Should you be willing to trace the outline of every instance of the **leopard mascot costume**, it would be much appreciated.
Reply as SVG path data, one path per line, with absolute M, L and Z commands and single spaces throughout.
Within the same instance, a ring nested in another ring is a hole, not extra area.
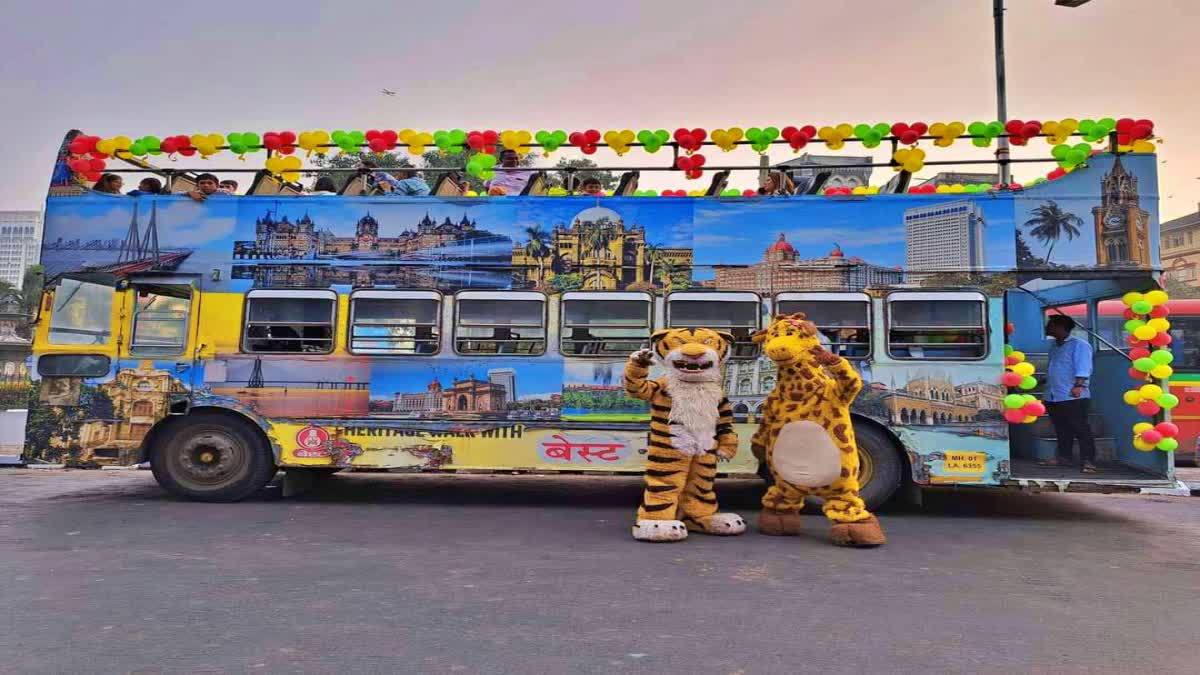
M 859 495 L 857 447 L 849 407 L 862 388 L 861 378 L 846 360 L 823 349 L 815 326 L 802 313 L 776 317 L 768 328 L 755 334 L 753 340 L 763 345 L 765 355 L 777 364 L 776 386 L 765 401 L 762 421 L 750 444 L 753 452 L 767 463 L 774 482 L 765 495 L 757 528 L 768 535 L 799 535 L 803 523 L 799 514 L 808 495 L 824 498 L 823 511 L 832 523 L 831 539 L 835 545 L 868 547 L 885 544 L 886 537 L 877 518 L 869 512 Z
M 733 340 L 729 334 L 707 329 L 670 329 L 655 332 L 651 339 L 652 350 L 642 350 L 632 354 L 625 368 L 624 385 L 628 395 L 650 402 L 651 424 L 646 462 L 644 496 L 632 531 L 635 539 L 654 542 L 681 541 L 692 531 L 715 535 L 738 535 L 745 531 L 745 521 L 736 514 L 719 512 L 714 487 L 718 458 L 731 459 L 737 451 L 738 438 L 733 429 L 731 406 L 722 389 L 723 371 L 722 366 L 729 356 Z M 650 366 L 656 362 L 664 368 L 665 376 L 648 380 Z

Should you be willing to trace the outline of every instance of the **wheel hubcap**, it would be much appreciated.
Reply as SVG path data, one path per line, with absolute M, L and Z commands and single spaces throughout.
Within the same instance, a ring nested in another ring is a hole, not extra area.
M 211 485 L 223 483 L 239 472 L 246 460 L 245 452 L 241 444 L 227 434 L 216 431 L 208 431 L 189 438 L 177 448 L 175 454 L 182 477 L 189 482 L 204 485 Z

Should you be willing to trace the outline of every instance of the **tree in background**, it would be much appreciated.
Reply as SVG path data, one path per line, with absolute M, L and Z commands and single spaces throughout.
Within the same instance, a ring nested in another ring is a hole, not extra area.
M 1025 227 L 1031 228 L 1028 233 L 1048 246 L 1045 258 L 1049 263 L 1054 246 L 1064 237 L 1069 241 L 1080 235 L 1080 229 L 1084 223 L 1080 217 L 1063 209 L 1054 200 L 1049 200 L 1031 211 L 1032 218 L 1023 223 Z
M 603 188 L 607 190 L 612 189 L 618 184 L 619 177 L 608 171 L 589 170 L 598 166 L 588 158 L 578 158 L 574 159 L 560 158 L 555 166 L 555 170 L 548 177 L 549 187 L 566 187 L 568 174 L 574 173 L 575 178 L 574 183 L 576 190 L 585 179 L 594 178 L 599 180 Z
M 369 159 L 377 163 L 380 169 L 412 168 L 413 165 L 408 156 L 403 156 L 396 152 L 347 154 L 336 154 L 331 152 L 326 154 L 314 154 L 311 159 L 312 163 L 317 167 L 334 169 L 355 169 L 360 167 L 363 159 Z M 342 171 L 332 172 L 320 171 L 313 176 L 313 181 L 321 177 L 328 177 L 333 180 L 339 191 L 355 174 Z
M 39 264 L 28 266 L 24 271 L 21 290 L 22 298 L 22 306 L 27 316 L 32 317 L 36 314 L 36 310 L 41 300 L 44 284 L 44 267 Z

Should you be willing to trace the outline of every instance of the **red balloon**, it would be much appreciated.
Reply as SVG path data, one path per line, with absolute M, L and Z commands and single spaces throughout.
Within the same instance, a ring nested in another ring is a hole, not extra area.
M 1015 135 L 1020 133 L 1024 125 L 1024 123 L 1020 120 L 1009 120 L 1005 125 L 1005 129 L 1006 133 Z
M 196 154 L 196 149 L 191 147 L 186 147 L 179 150 L 180 154 L 184 156 L 192 156 Z
M 1130 350 L 1129 354 L 1129 358 L 1133 360 L 1150 357 L 1150 350 L 1143 347 L 1138 347 Z
M 788 139 L 790 147 L 796 150 L 802 149 L 806 146 L 809 139 L 804 133 L 797 132 Z
M 1132 347 L 1136 347 L 1144 342 L 1132 335 L 1128 335 L 1125 339 L 1128 345 Z
M 1155 445 L 1163 439 L 1163 434 L 1159 433 L 1156 429 L 1151 429 L 1141 432 L 1140 437 L 1142 441 L 1148 444 Z
M 677 142 L 681 142 L 681 137 L 689 134 L 689 130 L 685 128 L 679 128 L 674 131 L 673 137 Z
M 495 144 L 499 138 L 498 132 L 491 130 L 486 130 L 482 132 L 483 138 L 486 144 L 489 145 Z M 594 132 L 597 134 L 595 140 L 599 140 L 599 136 L 598 132 Z M 588 133 L 589 139 L 592 132 L 594 131 L 589 131 Z
M 1180 430 L 1177 425 L 1169 422 L 1162 422 L 1155 425 L 1155 430 L 1164 437 L 1169 438 L 1173 438 L 1177 436 Z
M 98 182 L 102 178 L 102 174 L 98 172 L 89 172 L 85 174 L 86 180 L 93 183 Z
M 1137 405 L 1137 410 L 1139 414 L 1148 417 L 1154 416 L 1161 411 L 1161 406 L 1154 401 L 1144 401 Z
M 387 148 L 387 144 L 381 137 L 373 137 L 368 142 L 368 147 L 375 152 L 384 152 Z
M 1004 362 L 1006 366 L 1017 365 L 1015 364 L 1020 363 L 1020 359 L 1014 356 L 1005 356 Z
M 702 128 L 695 128 L 691 130 L 691 134 L 694 139 L 698 143 L 702 143 L 707 137 L 706 131 Z M 599 138 L 599 132 L 595 132 L 597 133 L 597 141 Z
M 368 142 L 380 136 L 381 132 L 379 130 L 372 129 L 365 131 L 364 137 Z
M 693 167 L 692 158 L 687 156 L 679 156 L 676 161 L 676 166 L 680 169 L 684 171 L 690 171 Z
M 90 171 L 95 172 L 100 172 L 104 170 L 106 166 L 105 160 L 97 158 L 94 158 L 88 161 Z
M 85 154 L 91 149 L 85 140 L 80 137 L 77 137 L 69 144 L 68 149 L 72 154 Z
M 810 140 L 817 135 L 817 128 L 812 125 L 806 125 L 801 127 L 800 131 L 806 135 Z
M 1008 423 L 1017 424 L 1023 423 L 1026 415 L 1022 409 L 1008 409 L 1004 411 L 1004 416 Z
M 91 158 L 102 159 L 107 159 L 109 156 L 109 154 L 99 152 L 93 149 L 89 154 Z
M 1160 305 L 1153 308 L 1150 314 L 1150 318 L 1167 318 L 1170 314 L 1170 309 L 1165 305 Z
M 1001 383 L 1007 387 L 1015 387 L 1019 385 L 1023 379 L 1022 375 L 1012 372 L 1005 372 L 1001 377 Z
M 742 197 L 750 197 L 757 196 L 758 193 L 754 190 L 750 189 L 747 189 L 742 192 Z
M 284 145 L 279 148 L 278 153 L 285 155 L 292 155 L 295 151 L 295 147 L 290 145 Z
M 273 151 L 278 150 L 282 145 L 282 141 L 279 136 L 279 135 L 273 132 L 269 132 L 263 135 L 262 141 L 265 148 Z
M 1115 129 L 1119 134 L 1130 134 L 1136 123 L 1132 118 L 1121 118 L 1116 122 Z
M 1131 320 L 1135 319 L 1137 315 L 1130 308 L 1126 308 L 1123 312 L 1123 317 L 1127 320 Z
M 290 131 L 283 131 L 278 134 L 279 138 L 284 145 L 289 145 L 295 143 L 297 138 L 295 133 Z
M 791 140 L 793 135 L 799 132 L 799 129 L 793 126 L 787 126 L 782 129 L 780 133 L 782 138 L 789 141 Z
M 1009 190 L 1018 191 L 1023 190 L 1023 185 L 1019 183 L 1011 183 L 1008 187 Z
M 706 159 L 704 155 L 700 154 L 695 154 L 691 156 L 693 168 L 698 168 L 702 167 L 706 163 Z
M 398 140 L 398 133 L 394 130 L 389 129 L 381 131 L 381 136 L 386 143 L 390 146 L 394 146 Z
M 1021 134 L 1029 138 L 1035 137 L 1041 133 L 1041 123 L 1036 121 L 1029 121 L 1022 125 Z
M 920 136 L 925 135 L 928 130 L 928 124 L 921 122 L 916 122 L 910 125 L 910 130 L 915 132 Z
M 173 138 L 167 138 L 161 141 L 160 147 L 162 151 L 168 154 L 172 154 L 178 150 L 178 146 L 176 140 Z
M 1023 406 L 1021 409 L 1026 415 L 1039 416 L 1045 414 L 1046 410 L 1044 405 L 1038 401 L 1032 401 Z
M 1062 167 L 1058 167 L 1053 170 L 1047 174 L 1047 179 L 1051 180 L 1055 180 L 1061 177 L 1067 175 L 1065 171 Z
M 1153 133 L 1153 128 L 1142 124 L 1136 124 L 1133 128 L 1130 135 L 1135 139 L 1144 139 L 1150 137 Z
M 906 123 L 899 122 L 892 124 L 891 129 L 892 135 L 899 137 L 900 136 L 909 130 L 909 126 Z
M 685 174 L 688 179 L 698 179 L 703 175 L 703 171 L 700 169 L 692 169 Z
M 581 148 L 581 153 L 589 155 L 594 154 L 597 150 L 597 146 L 593 145 L 586 145 Z
M 68 166 L 73 172 L 80 173 L 88 173 L 90 170 L 90 164 L 89 160 L 83 159 L 73 159 L 68 162 Z
M 467 137 L 468 145 L 473 149 L 480 150 L 484 145 L 483 135 L 476 131 L 472 131 Z M 578 145 L 575 140 L 576 134 L 573 133 L 571 139 L 572 144 Z
M 1011 322 L 1007 322 L 1005 325 L 1005 335 L 1012 335 L 1015 331 L 1015 325 Z
M 914 144 L 920 139 L 920 134 L 916 131 L 910 128 L 899 135 L 899 141 L 903 144 Z
M 1172 337 L 1167 333 L 1161 333 L 1161 332 L 1149 341 L 1152 346 L 1159 347 L 1164 347 L 1172 343 Z
M 1131 144 L 1133 139 L 1131 135 L 1127 133 L 1125 134 L 1118 134 L 1117 136 L 1118 144 L 1127 146 Z
M 1131 367 L 1127 371 L 1130 378 L 1136 381 L 1145 382 L 1147 374 L 1136 369 Z

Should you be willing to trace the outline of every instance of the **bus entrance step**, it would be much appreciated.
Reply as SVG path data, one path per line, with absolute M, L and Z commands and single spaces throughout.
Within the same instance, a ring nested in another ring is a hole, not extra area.
M 1096 461 L 1102 463 L 1116 462 L 1116 440 L 1112 437 L 1095 437 Z M 1036 436 L 1033 443 L 1034 459 L 1041 461 L 1050 459 L 1056 456 L 1057 440 L 1052 436 L 1048 437 Z

